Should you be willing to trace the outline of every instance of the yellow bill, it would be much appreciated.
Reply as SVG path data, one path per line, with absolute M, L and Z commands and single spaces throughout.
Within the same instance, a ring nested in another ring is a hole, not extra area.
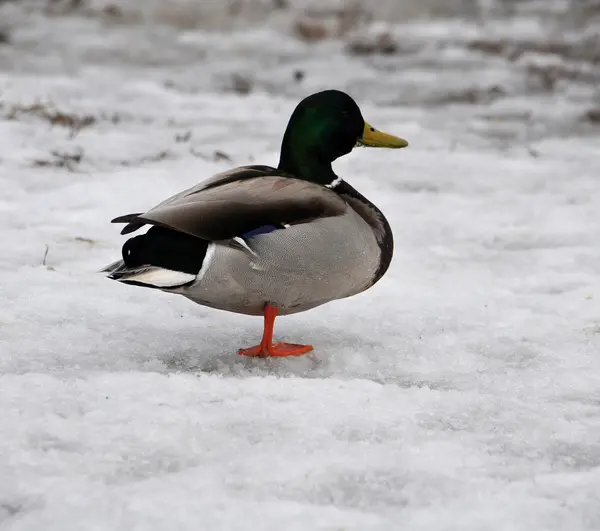
M 408 142 L 403 139 L 377 130 L 366 122 L 365 124 L 362 138 L 359 139 L 358 144 L 364 146 L 370 147 L 393 148 L 403 148 L 408 146 Z

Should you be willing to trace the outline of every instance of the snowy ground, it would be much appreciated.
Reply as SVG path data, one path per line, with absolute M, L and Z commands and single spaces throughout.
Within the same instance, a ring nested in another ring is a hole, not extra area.
M 20 14 L 10 7 L 15 26 L 10 45 L 0 46 L 0 277 L 0 529 L 19 530 L 429 530 L 598 530 L 600 526 L 600 193 L 597 129 L 580 119 L 594 102 L 593 86 L 580 76 L 545 94 L 524 83 L 523 66 L 479 55 L 458 45 L 434 52 L 440 23 L 416 24 L 407 39 L 425 46 L 398 58 L 349 57 L 340 43 L 305 44 L 267 28 L 229 37 L 138 26 L 105 26 L 97 20 Z M 276 322 L 280 339 L 314 343 L 315 353 L 301 359 L 255 360 L 236 357 L 236 348 L 257 342 L 262 321 L 202 308 L 182 298 L 110 282 L 94 272 L 119 256 L 123 240 L 110 218 L 152 206 L 161 199 L 225 168 L 250 162 L 275 164 L 281 136 L 291 110 L 302 95 L 330 86 L 351 89 L 372 124 L 410 140 L 411 148 L 398 152 L 359 149 L 336 164 L 336 170 L 383 209 L 395 230 L 396 254 L 390 271 L 375 288 L 357 297 Z M 250 95 L 225 91 L 232 75 L 241 69 L 252 74 Z M 474 95 L 475 100 L 451 105 L 439 99 L 446 93 Z M 455 35 L 477 37 L 477 27 L 446 24 Z M 479 96 L 498 84 L 507 96 L 494 101 Z M 497 30 L 539 36 L 528 24 Z M 302 83 L 293 80 L 297 68 L 307 73 Z M 591 65 L 575 65 L 594 77 Z

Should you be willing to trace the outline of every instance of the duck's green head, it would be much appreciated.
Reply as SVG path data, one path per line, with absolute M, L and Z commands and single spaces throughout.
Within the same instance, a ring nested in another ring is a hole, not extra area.
M 335 90 L 328 90 L 311 95 L 300 102 L 292 114 L 286 130 L 282 144 L 279 168 L 297 177 L 327 185 L 337 178 L 331 167 L 331 162 L 348 153 L 356 146 L 362 146 L 388 148 L 401 148 L 409 146 L 406 140 L 378 131 L 365 121 L 357 104 L 348 94 Z

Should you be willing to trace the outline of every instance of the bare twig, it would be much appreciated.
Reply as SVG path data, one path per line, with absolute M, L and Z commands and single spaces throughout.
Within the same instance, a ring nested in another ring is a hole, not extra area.
M 44 266 L 46 266 L 46 263 L 49 250 L 49 247 L 46 243 L 45 248 L 45 250 L 42 261 L 41 265 Z
M 66 168 L 68 171 L 73 172 L 77 171 L 76 167 L 81 161 L 84 155 L 84 151 L 80 149 L 73 153 L 62 153 L 55 150 L 51 152 L 52 157 L 55 157 L 51 160 L 37 159 L 33 161 L 34 166 L 41 167 L 47 167 Z
M 90 115 L 78 115 L 53 109 L 51 104 L 36 103 L 31 105 L 15 105 L 8 109 L 6 116 L 7 119 L 15 120 L 19 118 L 23 115 L 32 115 L 47 121 L 53 126 L 58 126 L 66 128 L 70 130 L 70 137 L 73 138 L 83 129 L 95 124 L 97 122 L 96 118 Z

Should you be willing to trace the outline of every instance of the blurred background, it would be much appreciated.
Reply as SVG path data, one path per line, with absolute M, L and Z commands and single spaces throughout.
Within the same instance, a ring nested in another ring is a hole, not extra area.
M 118 84 L 134 79 L 154 79 L 176 92 L 191 94 L 200 92 L 259 93 L 296 99 L 316 90 L 335 86 L 380 106 L 406 106 L 414 111 L 413 118 L 424 127 L 450 133 L 454 142 L 504 149 L 516 143 L 527 146 L 541 139 L 597 135 L 600 130 L 600 0 L 139 0 L 0 0 L 0 72 L 9 75 L 48 73 L 75 76 L 95 75 Z
M 600 0 L 0 0 L 0 395 L 0 528 L 14 530 L 230 530 L 256 520 L 257 530 L 391 530 L 598 531 L 600 527 L 600 156 Z M 399 151 L 357 150 L 335 162 L 334 169 L 382 209 L 394 230 L 395 260 L 382 281 L 363 295 L 277 321 L 278 339 L 315 343 L 315 354 L 292 360 L 245 360 L 234 349 L 256 342 L 261 320 L 214 311 L 177 297 L 111 282 L 95 272 L 120 256 L 124 239 L 111 218 L 145 209 L 215 173 L 244 164 L 277 164 L 282 134 L 295 105 L 304 96 L 327 87 L 348 91 L 374 126 L 407 139 L 411 148 Z

